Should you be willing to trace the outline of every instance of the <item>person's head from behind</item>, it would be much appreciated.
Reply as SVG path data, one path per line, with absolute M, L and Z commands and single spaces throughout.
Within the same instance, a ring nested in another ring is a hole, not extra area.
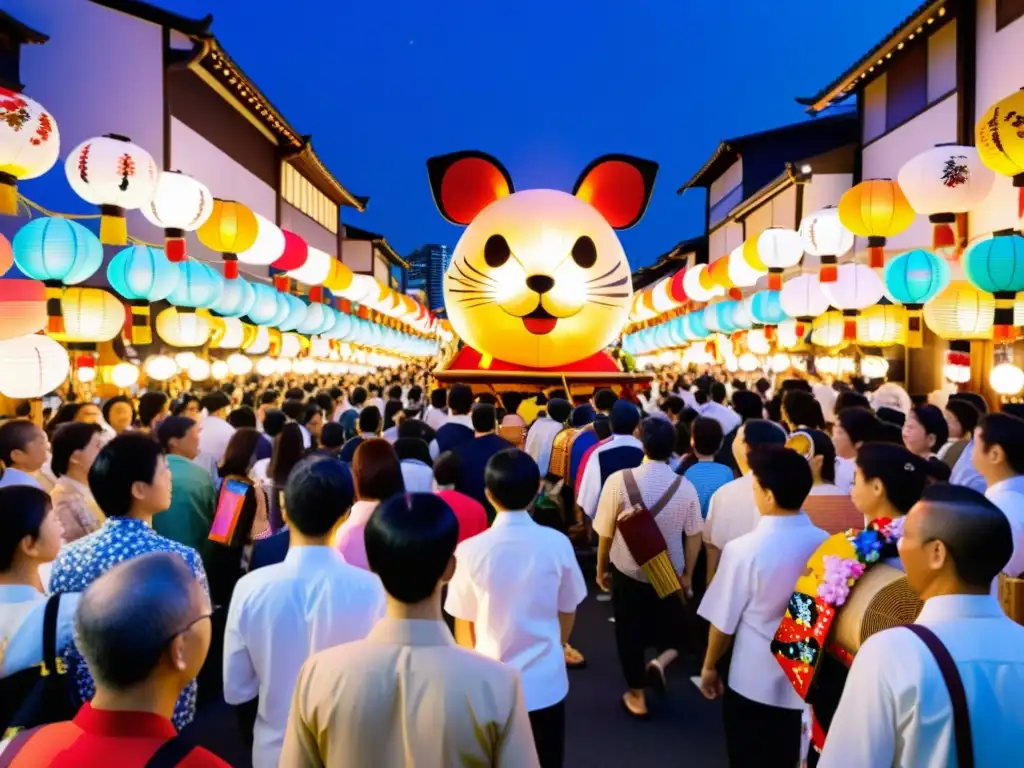
M 609 421 L 612 433 L 616 435 L 632 435 L 635 431 L 640 421 L 640 413 L 635 405 L 626 400 L 617 400 L 611 408 L 609 417 Z
M 920 456 L 927 457 L 937 452 L 948 441 L 948 427 L 946 419 L 940 409 L 934 405 L 923 404 L 913 406 L 909 412 L 902 427 L 902 435 L 905 447 L 912 452 Z
M 957 400 L 962 400 L 969 403 L 974 406 L 981 415 L 988 413 L 988 405 L 986 400 L 979 394 L 972 392 L 956 392 L 949 395 L 948 403 Z
M 319 438 L 320 445 L 323 449 L 334 452 L 340 450 L 345 441 L 345 433 L 344 428 L 340 423 L 331 421 L 323 425 Z
M 456 451 L 445 451 L 433 462 L 434 483 L 438 490 L 454 490 L 460 481 L 461 473 L 461 457 Z
M 135 407 L 130 398 L 123 395 L 117 395 L 107 400 L 102 407 L 103 418 L 117 435 L 130 428 L 135 421 L 136 417 Z
M 694 453 L 699 458 L 707 458 L 715 456 L 721 448 L 724 437 L 721 424 L 716 420 L 708 417 L 698 416 L 691 424 L 691 442 Z
M 754 496 L 756 505 L 761 515 L 772 515 L 799 511 L 811 490 L 813 483 L 812 471 L 806 459 L 795 451 L 778 445 L 763 445 L 750 452 L 749 465 L 754 478 Z
M 465 415 L 469 414 L 472 408 L 474 399 L 472 390 L 470 386 L 465 384 L 455 384 L 448 394 L 448 405 L 450 410 L 453 415 Z
M 0 527 L 0 572 L 21 583 L 37 584 L 39 565 L 52 562 L 60 549 L 63 530 L 59 519 L 53 510 L 49 495 L 37 487 L 25 485 L 13 485 L 0 488 L 0 508 L 3 512 L 3 523 Z
M 760 419 L 764 417 L 764 403 L 760 396 L 748 391 L 741 390 L 733 392 L 732 402 L 733 408 L 744 422 L 753 419 Z
M 657 418 L 648 418 L 643 424 L 641 428 L 642 441 L 646 458 L 653 462 L 667 462 L 673 455 L 676 442 L 676 434 L 674 425 L 665 419 Z
M 202 667 L 210 647 L 212 632 L 211 622 L 212 608 L 207 594 L 181 557 L 175 553 L 160 552 L 140 555 L 115 566 L 94 581 L 84 592 L 75 616 L 75 641 L 97 686 L 97 696 L 112 704 L 124 697 L 152 691 L 145 699 L 173 702 L 180 691 L 195 678 Z M 160 713 L 169 717 L 173 710 Z
M 152 429 L 156 421 L 168 412 L 170 405 L 170 398 L 165 392 L 151 391 L 143 394 L 139 397 L 138 414 L 140 423 L 143 429 Z
M 0 460 L 4 468 L 15 468 L 28 473 L 35 473 L 46 463 L 49 444 L 46 433 L 32 422 L 26 419 L 11 419 L 0 426 Z
M 383 429 L 386 430 L 396 426 L 396 418 L 403 410 L 403 405 L 400 399 L 388 399 L 385 404 L 383 419 Z
M 497 428 L 497 415 L 495 405 L 487 403 L 479 403 L 473 407 L 471 417 L 474 430 L 477 435 L 484 435 L 494 433 Z
M 538 493 L 541 479 L 538 466 L 531 456 L 515 447 L 498 452 L 488 461 L 485 471 L 486 498 L 497 511 L 518 511 L 527 509 Z
M 986 480 L 990 486 L 996 483 L 1024 473 L 1024 419 L 1004 413 L 997 412 L 984 416 L 975 431 L 975 445 L 972 459 L 974 467 Z
M 609 414 L 618 399 L 612 390 L 606 388 L 596 389 L 593 395 L 592 400 L 594 408 L 600 413 Z
M 318 437 L 324 424 L 325 417 L 324 412 L 317 403 L 314 401 L 305 404 L 304 410 L 301 422 L 313 436 Z
M 439 410 L 446 408 L 447 404 L 448 393 L 445 388 L 441 387 L 433 390 L 430 395 L 430 402 L 432 407 Z
M 673 423 L 678 421 L 685 407 L 684 401 L 677 395 L 672 394 L 663 399 L 660 407 L 662 411 Z
M 321 456 L 312 456 L 301 461 L 293 470 L 288 480 L 285 491 L 285 505 L 289 526 L 303 537 L 316 540 L 330 540 L 338 526 L 348 513 L 356 496 L 351 471 L 344 463 Z
M 296 400 L 302 403 L 305 399 L 305 390 L 301 387 L 292 387 L 285 391 L 285 400 Z
M 289 420 L 300 424 L 304 423 L 306 411 L 306 406 L 301 400 L 291 399 L 287 399 L 282 403 L 281 410 Z
M 240 406 L 230 412 L 226 420 L 233 427 L 237 429 L 246 428 L 256 429 L 257 425 L 257 417 L 255 411 L 251 408 L 247 406 Z
M 381 424 L 381 415 L 376 406 L 372 405 L 363 408 L 360 412 L 358 418 L 358 429 L 360 434 L 373 436 L 380 434 Z
M 263 391 L 259 398 L 259 405 L 261 410 L 277 408 L 281 400 L 281 396 L 278 390 L 272 389 Z
M 722 404 L 726 401 L 727 392 L 724 382 L 716 381 L 711 384 L 709 392 L 712 401 L 718 404 Z
M 186 459 L 193 460 L 199 455 L 200 425 L 192 419 L 182 416 L 169 416 L 162 421 L 156 431 L 157 438 L 166 454 L 180 456 Z
M 367 559 L 370 570 L 378 575 L 390 599 L 409 607 L 431 599 L 439 602 L 441 587 L 453 577 L 455 568 L 454 552 L 458 541 L 458 521 L 450 506 L 439 496 L 426 493 L 403 493 L 392 497 L 379 505 L 368 520 L 364 534 Z
M 367 400 L 368 394 L 366 389 L 362 386 L 357 386 L 352 391 L 350 398 L 350 404 L 355 408 L 362 408 Z
M 852 501 L 868 522 L 882 516 L 905 515 L 920 498 L 929 480 L 928 464 L 926 460 L 910 452 L 903 446 L 890 443 L 868 443 L 861 447 L 856 458 L 855 480 L 851 495 Z
M 967 487 L 938 483 L 925 488 L 921 500 L 911 509 L 904 526 L 904 534 L 898 545 L 909 586 L 924 600 L 935 596 L 953 594 L 989 595 L 994 580 L 1008 563 L 1013 553 L 1013 534 L 1007 517 L 996 505 L 982 494 Z
M 161 445 L 149 435 L 138 433 L 125 433 L 114 438 L 105 444 L 94 460 L 88 475 L 90 489 L 99 507 L 107 517 L 131 517 L 146 519 L 169 508 L 171 500 L 171 475 Z
M 274 441 L 271 459 L 268 466 L 268 477 L 281 488 L 285 485 L 293 468 L 301 459 L 305 451 L 303 436 L 300 426 L 294 422 L 287 422 Z
M 746 474 L 750 469 L 748 458 L 750 452 L 760 447 L 769 445 L 784 446 L 787 437 L 783 429 L 776 423 L 762 419 L 753 419 L 744 423 L 737 432 L 733 445 L 733 457 L 742 474 Z
M 399 493 L 406 492 L 399 459 L 392 445 L 384 439 L 376 438 L 367 440 L 359 444 L 353 456 L 352 467 L 356 496 L 361 501 L 381 501 Z
M 824 429 L 825 423 L 821 406 L 812 394 L 798 390 L 793 390 L 786 393 L 782 401 L 782 417 L 792 430 L 801 427 L 815 429 Z
M 51 469 L 57 478 L 67 475 L 76 480 L 83 482 L 87 480 L 88 473 L 103 444 L 103 429 L 97 424 L 72 423 L 62 425 L 55 431 L 51 445 Z
M 231 399 L 224 391 L 216 390 L 204 396 L 200 401 L 202 409 L 206 411 L 209 417 L 224 418 L 231 405 Z
M 867 397 L 860 393 L 850 390 L 845 390 L 838 394 L 834 408 L 834 413 L 837 415 L 850 408 L 870 408 L 870 402 Z
M 547 411 L 550 418 L 559 424 L 563 424 L 567 423 L 572 413 L 573 408 L 572 404 L 569 400 L 562 398 L 553 398 L 548 401 Z
M 269 409 L 264 412 L 263 421 L 263 431 L 266 436 L 273 439 L 281 432 L 288 420 L 287 416 L 281 409 Z

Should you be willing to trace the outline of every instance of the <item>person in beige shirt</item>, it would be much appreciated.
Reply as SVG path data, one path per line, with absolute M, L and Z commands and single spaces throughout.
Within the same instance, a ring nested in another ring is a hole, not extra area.
M 459 523 L 446 501 L 430 493 L 399 494 L 379 505 L 366 525 L 365 540 L 369 568 L 379 576 L 387 593 L 387 612 L 364 640 L 344 644 L 314 655 L 304 664 L 294 693 L 280 764 L 289 768 L 332 766 L 372 766 L 376 768 L 540 768 L 517 670 L 457 646 L 441 615 L 441 590 L 454 574 Z

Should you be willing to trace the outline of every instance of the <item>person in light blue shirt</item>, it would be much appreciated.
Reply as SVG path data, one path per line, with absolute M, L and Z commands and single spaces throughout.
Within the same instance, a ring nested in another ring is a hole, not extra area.
M 681 474 L 694 485 L 697 491 L 702 518 L 707 518 L 711 498 L 717 490 L 735 478 L 731 468 L 714 460 L 721 446 L 724 438 L 721 424 L 715 419 L 699 415 L 691 425 L 692 434 L 691 443 L 696 462 L 688 465 Z
M 0 426 L 0 487 L 26 485 L 41 489 L 43 488 L 36 475 L 48 461 L 49 444 L 45 432 L 32 422 L 26 419 L 11 419 Z
M 964 449 L 952 470 L 949 484 L 965 486 L 984 494 L 987 489 L 987 484 L 984 478 L 974 467 L 973 458 L 975 442 L 973 438 Z

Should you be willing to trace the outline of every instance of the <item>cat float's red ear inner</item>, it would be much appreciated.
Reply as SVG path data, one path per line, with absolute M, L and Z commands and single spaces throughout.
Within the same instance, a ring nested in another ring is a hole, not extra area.
M 463 151 L 430 158 L 427 162 L 428 174 L 434 201 L 441 214 L 452 223 L 465 226 L 469 224 L 481 210 L 496 200 L 512 194 L 514 190 L 510 175 L 501 163 L 488 154 L 477 151 Z
M 658 163 L 626 155 L 616 154 L 600 157 L 589 165 L 580 176 L 573 191 L 574 195 L 589 203 L 603 215 L 613 229 L 626 229 L 633 226 L 641 220 L 648 206 L 658 168 Z

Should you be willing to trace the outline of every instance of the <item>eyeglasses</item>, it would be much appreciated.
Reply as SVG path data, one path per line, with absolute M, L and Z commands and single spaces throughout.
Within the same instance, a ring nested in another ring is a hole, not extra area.
M 159 647 L 163 648 L 170 644 L 175 638 L 187 632 L 198 623 L 209 618 L 212 622 L 213 617 L 222 610 L 222 606 L 218 605 L 214 605 L 209 612 L 200 615 L 188 622 L 185 626 L 171 634 L 160 643 Z

